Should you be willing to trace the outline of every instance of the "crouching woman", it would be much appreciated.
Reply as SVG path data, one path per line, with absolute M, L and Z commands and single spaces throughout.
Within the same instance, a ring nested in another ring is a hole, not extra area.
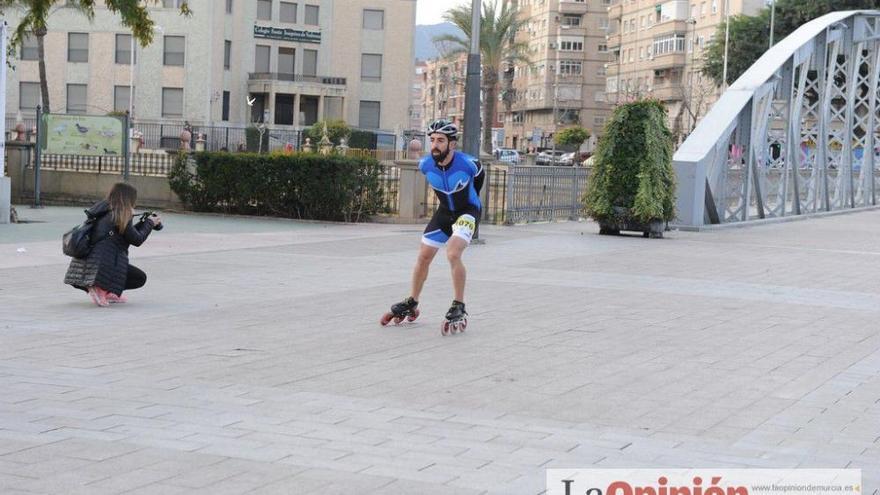
M 97 306 L 105 307 L 112 303 L 125 303 L 124 291 L 142 287 L 146 281 L 146 273 L 134 266 L 129 264 L 128 251 L 130 245 L 139 246 L 143 244 L 153 229 L 161 225 L 161 219 L 157 214 L 136 223 L 133 217 L 138 190 L 126 183 L 116 183 L 111 189 L 107 197 L 91 207 L 88 213 L 97 219 L 91 234 L 92 248 L 87 257 L 79 259 L 73 258 L 66 273 L 64 283 L 86 291 Z

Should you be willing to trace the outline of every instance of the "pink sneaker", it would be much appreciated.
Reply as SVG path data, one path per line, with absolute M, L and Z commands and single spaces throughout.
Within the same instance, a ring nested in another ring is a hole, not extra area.
M 122 295 L 117 296 L 117 295 L 113 293 L 107 292 L 106 295 L 106 300 L 110 303 L 125 303 L 128 301 L 126 296 Z
M 97 286 L 93 286 L 88 289 L 88 293 L 95 304 L 100 307 L 105 307 L 109 306 L 106 296 L 107 292 Z

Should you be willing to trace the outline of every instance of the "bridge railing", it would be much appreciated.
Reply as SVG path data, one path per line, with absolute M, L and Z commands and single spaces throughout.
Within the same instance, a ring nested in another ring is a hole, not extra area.
M 880 11 L 848 11 L 831 13 L 807 23 L 769 50 L 726 91 L 674 155 L 674 163 L 679 184 L 677 225 L 688 226 L 751 221 L 770 218 L 872 206 L 876 205 L 880 188 L 880 94 L 877 87 L 880 74 Z

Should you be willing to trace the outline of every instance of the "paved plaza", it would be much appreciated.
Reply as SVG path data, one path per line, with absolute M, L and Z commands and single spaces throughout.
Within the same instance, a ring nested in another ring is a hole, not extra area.
M 862 468 L 865 493 L 880 494 L 880 210 L 763 226 L 703 232 L 669 232 L 663 240 L 601 236 L 591 221 L 481 228 L 485 242 L 467 251 L 469 327 L 464 335 L 440 337 L 440 324 L 452 298 L 446 257 L 437 257 L 421 300 L 421 317 L 415 324 L 381 328 L 378 317 L 407 293 L 422 225 L 350 225 L 203 215 L 165 214 L 166 228 L 132 251 L 132 262 L 148 273 L 147 287 L 129 294 L 130 303 L 97 309 L 85 294 L 61 284 L 68 260 L 61 253 L 60 234 L 81 220 L 81 208 L 17 209 L 27 223 L 0 226 L 0 494 L 492 494 L 540 494 L 548 467 L 787 467 Z

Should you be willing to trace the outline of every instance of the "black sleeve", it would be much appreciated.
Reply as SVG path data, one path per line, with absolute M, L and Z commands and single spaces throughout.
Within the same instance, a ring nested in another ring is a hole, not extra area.
M 124 235 L 125 240 L 130 244 L 135 246 L 139 246 L 143 244 L 153 229 L 154 227 L 152 220 L 148 219 L 145 221 L 141 221 L 136 224 L 132 221 L 129 223 Z
M 477 171 L 474 177 L 474 186 L 477 193 L 479 195 L 481 191 L 484 181 L 486 175 L 483 167 L 481 163 L 477 160 L 473 163 L 475 163 L 477 167 Z

